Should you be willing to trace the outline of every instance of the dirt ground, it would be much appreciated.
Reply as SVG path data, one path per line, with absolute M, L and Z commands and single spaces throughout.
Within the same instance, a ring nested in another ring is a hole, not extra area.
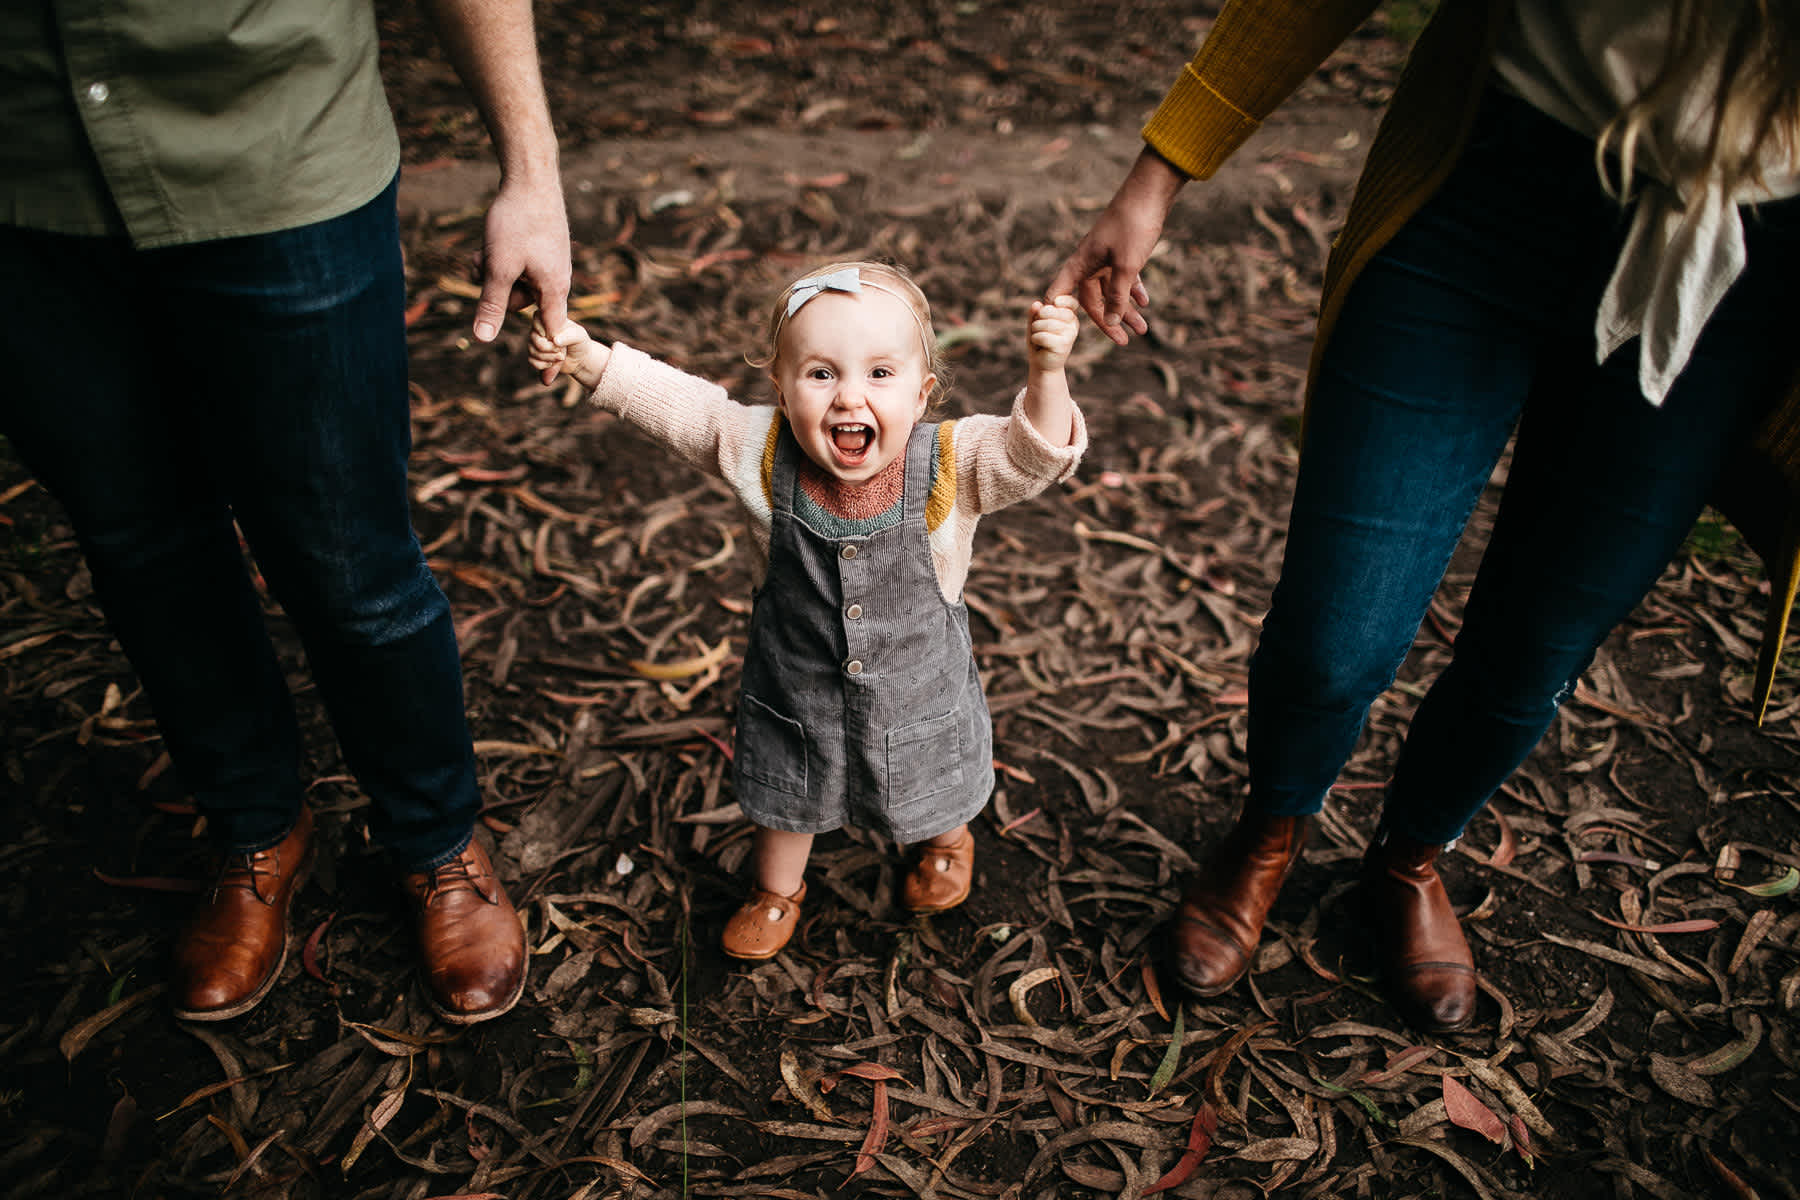
M 252 1015 L 211 1028 L 175 1022 L 160 992 L 171 936 L 201 878 L 203 829 L 163 757 L 146 702 L 100 621 L 67 525 L 0 446 L 0 778 L 18 826 L 1 851 L 0 1176 L 6 1196 L 580 1197 L 1142 1197 L 1551 1197 L 1795 1197 L 1800 846 L 1800 696 L 1789 673 L 1761 730 L 1746 706 L 1766 583 L 1729 528 L 1710 520 L 1597 660 L 1546 739 L 1447 861 L 1483 977 L 1482 1012 L 1467 1033 L 1428 1039 L 1405 1027 L 1374 990 L 1344 894 L 1410 713 L 1447 654 L 1493 505 L 1483 503 L 1397 684 L 1379 701 L 1247 982 L 1206 1004 L 1177 1005 L 1145 969 L 1145 945 L 1196 851 L 1227 825 L 1244 793 L 1244 671 L 1280 560 L 1297 404 L 1326 247 L 1413 28 L 1409 7 L 1376 17 L 1211 182 L 1187 190 L 1152 269 L 1154 335 L 1120 351 L 1086 330 L 1071 368 L 1093 446 L 1076 480 L 983 522 L 968 596 L 995 724 L 999 788 L 978 826 L 978 888 L 961 910 L 912 920 L 896 908 L 895 848 L 854 830 L 820 839 L 802 932 L 776 961 L 746 968 L 715 949 L 749 850 L 725 770 L 749 593 L 741 524 L 726 491 L 524 366 L 521 322 L 491 348 L 470 342 L 469 259 L 494 177 L 478 122 L 411 8 L 383 3 L 384 63 L 407 154 L 402 193 L 412 298 L 417 523 L 457 614 L 491 833 L 534 951 L 526 1000 L 507 1018 L 462 1032 L 435 1023 L 422 1004 L 390 880 L 280 610 L 269 613 L 305 715 L 326 854 L 300 905 L 284 983 Z M 910 266 L 931 299 L 956 372 L 948 414 L 1002 411 L 1023 376 L 1023 314 L 1139 149 L 1137 130 L 1206 27 L 1212 7 L 1155 0 L 1111 6 L 906 0 L 866 7 L 559 2 L 538 5 L 576 242 L 575 315 L 594 329 L 765 400 L 746 355 L 769 300 L 800 270 L 835 257 L 888 257 Z

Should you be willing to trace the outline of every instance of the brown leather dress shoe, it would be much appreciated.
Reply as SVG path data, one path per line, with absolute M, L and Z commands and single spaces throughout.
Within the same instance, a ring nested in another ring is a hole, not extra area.
M 797 927 L 800 905 L 806 895 L 806 886 L 804 882 L 791 896 L 782 896 L 757 886 L 729 920 L 721 937 L 721 948 L 729 957 L 748 960 L 763 960 L 775 956 L 787 945 Z
M 313 817 L 304 804 L 293 827 L 280 843 L 257 852 L 228 854 L 212 887 L 178 936 L 175 948 L 171 1003 L 177 1018 L 196 1021 L 216 1021 L 236 1017 L 257 1006 L 279 978 L 287 956 L 289 915 L 293 900 L 310 870 L 313 858 Z
M 526 952 L 521 922 L 481 844 L 473 839 L 456 859 L 431 869 L 406 874 L 400 883 L 414 907 L 426 994 L 433 1010 L 444 1021 L 462 1026 L 492 1019 L 509 1011 L 522 995 L 526 974 Z
M 929 914 L 947 911 L 961 905 L 969 896 L 972 886 L 975 843 L 971 830 L 964 826 L 960 839 L 947 845 L 925 843 L 916 848 L 916 859 L 902 882 L 902 901 L 905 908 L 914 913 Z
M 1427 1032 L 1451 1032 L 1465 1027 L 1474 1015 L 1477 990 L 1471 951 L 1434 865 L 1442 847 L 1392 835 L 1379 836 L 1365 855 L 1362 871 L 1365 913 L 1378 964 L 1395 1006 L 1414 1027 Z
M 1215 996 L 1233 986 L 1247 971 L 1268 914 L 1283 883 L 1299 859 L 1309 820 L 1306 816 L 1278 817 L 1247 811 L 1187 887 L 1174 918 L 1165 927 L 1166 963 L 1175 981 L 1190 994 L 1201 997 Z

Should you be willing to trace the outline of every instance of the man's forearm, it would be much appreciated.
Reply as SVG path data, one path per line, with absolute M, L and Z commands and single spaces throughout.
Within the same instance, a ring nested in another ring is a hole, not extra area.
M 541 75 L 530 0 L 423 0 L 423 5 L 462 80 L 472 94 L 489 133 L 503 176 L 522 180 L 557 176 L 557 146 Z

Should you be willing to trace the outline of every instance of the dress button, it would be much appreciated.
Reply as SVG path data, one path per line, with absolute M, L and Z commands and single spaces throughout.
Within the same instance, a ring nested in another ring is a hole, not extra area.
M 863 665 L 860 660 L 851 660 L 847 663 L 845 668 L 848 674 L 853 675 L 859 675 L 863 669 Z
M 858 551 L 857 547 L 853 544 L 842 547 L 841 556 L 845 559 L 853 559 L 857 557 Z
M 859 620 L 863 615 L 863 610 L 861 604 L 851 604 L 846 610 L 846 617 L 851 620 Z
M 95 105 L 104 104 L 110 96 L 110 90 L 107 84 L 103 82 L 94 82 L 87 87 L 86 92 L 87 98 Z

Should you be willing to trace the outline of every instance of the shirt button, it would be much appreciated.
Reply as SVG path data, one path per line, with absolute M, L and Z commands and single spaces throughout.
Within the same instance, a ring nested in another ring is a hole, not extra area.
M 846 617 L 851 620 L 859 620 L 863 615 L 863 610 L 861 604 L 851 604 L 846 610 Z
M 845 668 L 848 674 L 853 675 L 859 675 L 863 669 L 863 665 L 860 660 L 851 660 L 847 663 Z
M 110 90 L 107 84 L 103 82 L 94 82 L 87 87 L 86 94 L 90 102 L 96 105 L 104 104 L 110 96 Z
M 858 551 L 857 546 L 853 545 L 846 545 L 842 548 L 841 555 L 844 559 L 853 559 L 857 557 Z

